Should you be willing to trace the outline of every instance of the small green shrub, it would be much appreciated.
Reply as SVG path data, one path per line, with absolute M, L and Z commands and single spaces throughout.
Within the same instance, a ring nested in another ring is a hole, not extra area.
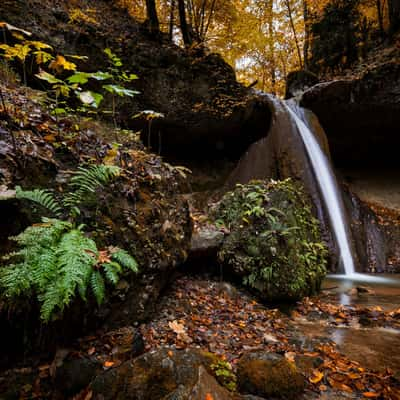
M 254 181 L 246 185 L 237 185 L 236 189 L 224 196 L 214 213 L 217 223 L 223 222 L 230 232 L 223 245 L 219 255 L 220 262 L 242 277 L 244 284 L 256 290 L 267 300 L 295 300 L 318 290 L 321 282 L 326 273 L 327 251 L 320 237 L 318 221 L 313 217 L 308 203 L 301 189 L 290 180 L 275 182 Z

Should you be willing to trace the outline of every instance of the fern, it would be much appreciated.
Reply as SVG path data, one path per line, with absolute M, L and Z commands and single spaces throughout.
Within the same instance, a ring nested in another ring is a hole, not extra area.
M 95 242 L 84 234 L 82 226 L 76 227 L 74 222 L 64 221 L 57 219 L 42 218 L 42 223 L 29 227 L 19 235 L 10 239 L 17 241 L 18 249 L 2 258 L 12 262 L 0 271 L 0 286 L 3 290 L 2 296 L 10 302 L 20 297 L 31 297 L 36 295 L 41 306 L 40 313 L 41 319 L 48 323 L 55 315 L 61 314 L 77 295 L 87 302 L 88 287 L 99 305 L 104 301 L 106 290 L 106 281 L 112 285 L 116 285 L 124 271 L 138 272 L 137 261 L 124 250 L 115 248 L 109 250 L 109 262 L 101 263 L 101 258 Z M 79 214 L 79 205 L 91 199 L 99 187 L 107 184 L 121 172 L 117 166 L 93 165 L 88 167 L 79 167 L 69 184 L 69 192 L 64 196 L 62 203 L 71 218 Z M 63 214 L 62 208 L 50 191 L 41 189 L 26 191 L 16 186 L 17 198 L 33 201 L 59 217 Z
M 106 278 L 108 282 L 115 285 L 117 284 L 119 280 L 119 276 L 122 271 L 121 265 L 116 262 L 110 261 L 112 262 L 106 263 L 102 265 L 104 272 Z
M 111 258 L 115 261 L 133 272 L 138 272 L 138 266 L 136 261 L 129 253 L 124 250 L 120 249 L 117 250 L 117 251 L 113 253 Z
M 105 296 L 105 284 L 104 279 L 100 272 L 98 271 L 94 271 L 91 275 L 91 281 L 90 279 L 91 288 L 98 304 L 102 304 L 103 301 Z
M 2 296 L 10 303 L 21 297 L 31 297 L 36 295 L 41 306 L 40 313 L 42 321 L 48 322 L 56 315 L 62 314 L 64 310 L 78 294 L 85 302 L 88 287 L 99 305 L 104 301 L 106 291 L 105 278 L 112 286 L 117 284 L 123 271 L 137 271 L 136 261 L 124 250 L 118 249 L 110 255 L 111 261 L 99 265 L 99 252 L 94 241 L 86 236 L 82 231 L 83 226 L 76 228 L 69 222 L 53 219 L 42 218 L 43 223 L 29 227 L 19 235 L 13 238 L 19 246 L 19 250 L 9 254 L 4 258 L 16 261 L 0 270 L 0 286 L 3 290 Z
M 83 167 L 79 167 L 77 172 L 71 179 L 69 186 L 70 190 L 65 196 L 63 200 L 63 205 L 71 209 L 77 207 L 82 203 L 89 200 L 91 198 L 98 188 L 107 184 L 120 174 L 120 168 L 116 166 L 102 165 L 93 165 L 87 168 Z
M 22 190 L 18 185 L 16 188 L 16 198 L 29 200 L 34 202 L 45 208 L 54 214 L 55 216 L 60 217 L 62 212 L 62 210 L 60 206 L 54 197 L 54 196 L 49 190 L 39 189 L 35 189 L 32 191 L 26 191 Z

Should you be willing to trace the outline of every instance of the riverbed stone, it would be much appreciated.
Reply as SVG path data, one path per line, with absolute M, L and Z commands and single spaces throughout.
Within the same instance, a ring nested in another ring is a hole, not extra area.
M 219 384 L 211 374 L 211 365 L 214 359 L 210 354 L 196 350 L 186 350 L 160 349 L 124 363 L 118 367 L 110 370 L 96 377 L 91 387 L 95 399 L 110 400 L 173 400 L 204 400 L 208 394 L 215 400 L 233 400 L 238 398 Z
M 239 361 L 237 374 L 238 378 L 238 387 L 240 392 L 268 398 L 271 397 L 285 399 L 298 399 L 299 395 L 304 391 L 305 385 L 305 379 L 302 374 L 298 371 L 296 365 L 288 360 L 283 356 L 279 354 L 260 351 L 261 352 L 250 352 L 243 355 Z

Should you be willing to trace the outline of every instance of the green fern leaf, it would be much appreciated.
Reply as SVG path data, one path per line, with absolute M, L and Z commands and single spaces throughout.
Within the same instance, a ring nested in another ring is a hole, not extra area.
M 60 206 L 54 197 L 54 196 L 49 190 L 39 189 L 35 189 L 32 191 L 26 191 L 21 189 L 18 185 L 16 188 L 16 198 L 29 200 L 36 203 L 45 208 L 58 217 L 61 217 L 62 211 Z
M 109 183 L 109 182 L 120 174 L 120 168 L 116 166 L 102 165 L 92 165 L 88 167 L 79 167 L 70 182 L 70 192 L 64 197 L 63 204 L 67 207 L 72 208 L 76 207 L 85 201 L 88 202 L 99 187 L 103 186 Z
M 107 280 L 114 285 L 118 284 L 119 278 L 119 274 L 121 273 L 122 269 L 120 265 L 116 262 L 110 261 L 112 262 L 102 264 L 103 270 L 104 268 L 104 273 Z
M 123 266 L 124 267 L 136 273 L 138 272 L 138 265 L 135 259 L 126 251 L 122 249 L 118 249 L 117 251 L 112 254 L 111 258 L 112 260 L 117 262 Z
M 100 272 L 96 270 L 91 275 L 91 277 L 90 282 L 92 291 L 95 297 L 98 304 L 99 305 L 101 305 L 104 300 L 105 294 L 105 283 L 103 278 Z

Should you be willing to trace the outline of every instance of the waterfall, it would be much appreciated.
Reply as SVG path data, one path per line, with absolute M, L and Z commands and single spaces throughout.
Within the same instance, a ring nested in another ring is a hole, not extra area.
M 287 104 L 286 106 L 293 120 L 297 127 L 307 152 L 324 201 L 331 225 L 340 253 L 341 260 L 343 264 L 345 273 L 347 276 L 355 274 L 354 262 L 350 246 L 350 240 L 346 226 L 346 222 L 341 194 L 328 158 L 322 150 L 316 138 L 301 117 L 302 109 Z

